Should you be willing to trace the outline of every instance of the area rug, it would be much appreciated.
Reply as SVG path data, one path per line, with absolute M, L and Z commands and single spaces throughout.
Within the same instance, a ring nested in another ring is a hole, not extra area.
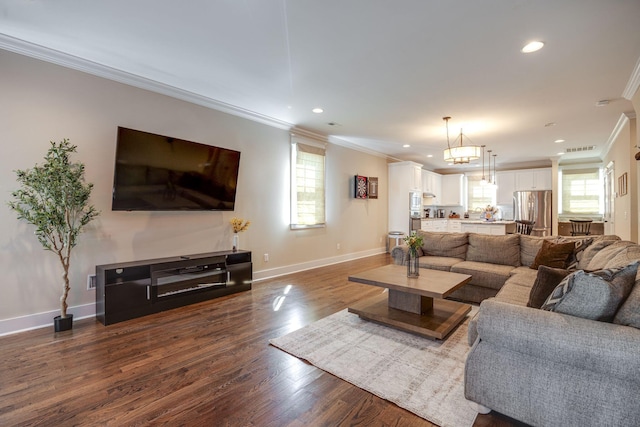
M 463 384 L 465 359 L 470 348 L 467 343 L 467 332 L 469 319 L 478 309 L 474 307 L 466 320 L 443 341 L 434 341 L 361 319 L 345 310 L 341 311 L 284 336 L 269 340 L 272 345 L 290 354 L 307 361 L 317 367 L 397 405 L 441 427 L 457 427 L 472 426 L 477 414 L 464 398 Z

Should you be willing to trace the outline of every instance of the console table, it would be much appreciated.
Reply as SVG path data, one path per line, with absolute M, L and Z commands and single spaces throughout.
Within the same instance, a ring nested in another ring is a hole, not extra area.
M 221 251 L 216 252 L 96 266 L 96 317 L 102 324 L 107 325 L 126 320 L 251 289 L 252 283 L 252 270 L 251 251 Z

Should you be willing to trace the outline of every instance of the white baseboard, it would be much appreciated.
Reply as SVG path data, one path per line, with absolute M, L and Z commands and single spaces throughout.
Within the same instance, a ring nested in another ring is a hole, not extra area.
M 255 282 L 271 278 L 321 267 L 367 257 L 383 253 L 385 253 L 385 248 L 378 248 L 365 251 L 310 261 L 303 263 L 279 267 L 265 270 L 255 271 L 253 275 L 253 281 Z M 45 327 L 49 327 L 53 330 L 53 318 L 59 314 L 59 309 L 46 312 L 0 320 L 0 336 L 8 335 L 26 331 Z M 74 321 L 95 316 L 95 303 L 91 303 L 77 306 L 69 307 L 68 312 L 74 314 Z
M 53 321 L 54 317 L 60 315 L 60 310 L 54 310 L 45 312 L 13 318 L 0 320 L 0 336 L 46 327 L 50 327 L 53 333 Z M 72 313 L 74 317 L 74 321 L 95 316 L 95 303 L 91 303 L 77 306 L 69 307 L 67 312 Z
M 253 280 L 254 282 L 268 279 L 288 274 L 309 270 L 315 268 L 331 265 L 384 253 L 386 252 L 386 248 L 382 247 L 382 248 L 373 249 L 360 252 L 347 254 L 334 257 L 320 259 L 298 264 L 289 265 L 266 270 L 254 271 L 253 274 Z

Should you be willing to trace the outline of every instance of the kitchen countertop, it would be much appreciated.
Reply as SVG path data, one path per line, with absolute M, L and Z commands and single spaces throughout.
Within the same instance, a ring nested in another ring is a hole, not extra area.
M 488 221 L 479 219 L 463 218 L 422 218 L 422 220 L 427 221 L 455 220 L 460 221 L 465 223 L 482 224 L 488 225 L 495 224 L 512 224 L 516 222 L 512 220 L 504 220 Z

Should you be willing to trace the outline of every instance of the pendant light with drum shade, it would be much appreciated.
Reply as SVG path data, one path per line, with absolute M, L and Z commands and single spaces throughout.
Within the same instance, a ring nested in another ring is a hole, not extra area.
M 463 146 L 463 133 L 461 128 L 459 139 L 460 137 L 459 145 L 455 145 L 452 147 L 449 140 L 449 132 L 448 123 L 451 118 L 452 117 L 446 116 L 442 119 L 446 122 L 447 144 L 448 148 L 444 150 L 444 161 L 455 164 L 461 164 L 468 163 L 473 160 L 476 160 L 480 158 L 480 147 L 473 145 Z

